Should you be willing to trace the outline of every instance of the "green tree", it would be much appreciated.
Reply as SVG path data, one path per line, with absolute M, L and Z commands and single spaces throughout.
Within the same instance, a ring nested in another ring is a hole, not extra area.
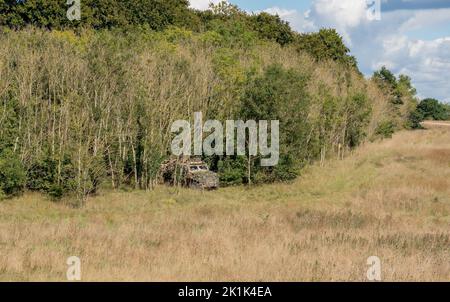
M 412 129 L 422 129 L 421 123 L 424 119 L 424 113 L 417 109 L 412 112 L 411 113 L 409 118 L 410 124 Z
M 26 174 L 23 166 L 20 160 L 15 153 L 10 150 L 5 150 L 0 153 L 0 196 L 9 196 L 14 195 L 21 192 L 25 186 L 26 180 Z
M 401 74 L 398 79 L 397 86 L 397 88 L 402 95 L 416 96 L 417 92 L 417 91 L 413 86 L 411 82 L 411 78 L 408 76 Z
M 384 122 L 391 122 L 395 129 L 407 128 L 416 128 L 420 127 L 420 116 L 414 113 L 418 102 L 416 96 L 417 92 L 411 82 L 411 78 L 405 75 L 399 75 L 398 78 L 387 68 L 384 66 L 379 70 L 374 73 L 372 79 L 378 86 L 384 94 L 390 101 L 390 111 L 387 116 L 391 119 Z
M 432 98 L 428 98 L 423 100 L 422 100 L 417 107 L 417 111 L 423 116 L 423 119 L 444 120 L 450 119 L 449 118 L 449 113 L 444 105 L 437 100 Z
M 251 17 L 251 22 L 252 20 L 254 30 L 259 33 L 260 38 L 269 40 L 274 41 L 282 45 L 291 44 L 294 40 L 294 34 L 288 23 L 280 19 L 279 15 L 272 15 L 264 12 L 257 15 Z
M 347 121 L 347 130 L 346 141 L 347 145 L 352 148 L 357 146 L 365 139 L 366 135 L 365 130 L 364 132 L 365 127 L 369 121 L 371 111 L 368 105 L 368 99 L 366 95 L 362 93 L 357 94 L 348 98 L 347 105 L 346 104 L 348 120 Z
M 374 72 L 373 78 L 377 83 L 386 93 L 391 95 L 391 102 L 395 105 L 399 105 L 403 104 L 402 95 L 398 88 L 399 86 L 396 76 L 388 69 L 383 65 L 379 71 Z M 403 82 L 406 83 L 407 78 L 403 78 Z
M 318 61 L 331 60 L 351 66 L 356 67 L 356 59 L 349 54 L 350 50 L 345 44 L 342 38 L 335 29 L 322 29 L 315 33 L 310 33 L 302 34 L 297 37 L 297 44 L 299 49 L 307 52 L 311 55 Z
M 14 28 L 20 28 L 28 25 L 32 25 L 51 29 L 56 28 L 77 27 L 81 26 L 99 28 L 106 28 L 119 27 L 131 25 L 145 25 L 154 30 L 162 30 L 170 25 L 174 25 L 183 26 L 187 25 L 192 26 L 197 23 L 196 17 L 193 11 L 188 8 L 189 4 L 188 0 L 83 0 L 81 4 L 81 20 L 70 21 L 67 17 L 67 11 L 70 6 L 66 4 L 66 1 L 56 0 L 25 0 L 21 1 L 13 0 L 0 0 L 0 7 L 1 11 L 0 20 L 0 25 L 5 25 Z
M 243 120 L 268 120 L 266 121 L 277 120 L 280 122 L 280 159 L 277 166 L 268 168 L 261 168 L 259 164 L 259 158 L 257 158 L 253 166 L 254 167 L 253 174 L 259 174 L 259 180 L 271 182 L 276 181 L 290 180 L 296 177 L 300 168 L 305 164 L 308 158 L 308 134 L 310 130 L 310 126 L 307 122 L 307 116 L 310 104 L 306 86 L 308 80 L 308 76 L 293 69 L 286 70 L 279 65 L 272 65 L 267 68 L 262 76 L 251 79 L 243 95 L 241 111 L 238 117 Z

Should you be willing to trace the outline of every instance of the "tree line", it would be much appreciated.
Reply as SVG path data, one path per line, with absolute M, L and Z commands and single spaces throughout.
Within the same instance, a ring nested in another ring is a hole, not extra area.
M 202 11 L 190 9 L 188 0 L 83 0 L 81 6 L 81 19 L 72 21 L 67 18 L 67 11 L 70 6 L 63 0 L 0 0 L 0 26 L 16 29 L 22 29 L 30 25 L 35 27 L 60 30 L 69 29 L 79 30 L 83 28 L 104 29 L 141 27 L 157 31 L 166 30 L 169 26 L 174 26 L 195 32 L 203 32 L 213 30 L 220 33 L 237 34 L 245 32 L 264 40 L 275 41 L 281 45 L 294 44 L 300 49 L 307 51 L 317 59 L 330 59 L 356 65 L 356 60 L 348 54 L 349 50 L 342 41 L 334 29 L 324 29 L 318 33 L 300 34 L 292 30 L 288 23 L 284 21 L 277 15 L 273 15 L 263 12 L 256 14 L 248 14 L 235 5 L 224 2 L 211 6 L 210 10 Z
M 213 156 L 204 158 L 219 175 L 223 185 L 249 183 L 256 184 L 295 179 L 306 165 L 333 156 L 341 158 L 364 141 L 388 136 L 398 129 L 414 127 L 411 116 L 416 109 L 417 99 L 409 78 L 405 76 L 396 77 L 385 68 L 374 74 L 371 79 L 365 79 L 358 70 L 357 63 L 335 30 L 323 29 L 316 33 L 296 34 L 279 17 L 266 14 L 248 15 L 235 6 L 222 3 L 203 13 L 189 9 L 186 1 L 94 1 L 84 1 L 83 20 L 72 25 L 65 18 L 66 7 L 60 5 L 60 1 L 17 1 L 0 0 L 1 18 L 0 59 L 0 195 L 6 198 L 27 190 L 44 192 L 56 199 L 70 195 L 81 204 L 100 189 L 152 189 L 156 184 L 160 163 L 170 156 L 170 124 L 178 119 L 191 120 L 194 112 L 202 112 L 206 119 L 227 120 L 280 120 L 280 161 L 276 167 L 260 167 L 258 157 L 232 156 Z

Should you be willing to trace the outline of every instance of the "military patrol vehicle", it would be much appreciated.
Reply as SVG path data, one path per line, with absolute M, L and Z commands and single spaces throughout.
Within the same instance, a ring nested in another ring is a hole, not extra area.
M 209 190 L 213 190 L 219 188 L 219 178 L 217 174 L 209 170 L 208 166 L 205 162 L 198 158 L 181 157 L 183 158 L 172 158 L 162 163 L 160 168 L 159 175 L 160 183 L 164 183 L 172 185 L 182 185 L 191 188 Z

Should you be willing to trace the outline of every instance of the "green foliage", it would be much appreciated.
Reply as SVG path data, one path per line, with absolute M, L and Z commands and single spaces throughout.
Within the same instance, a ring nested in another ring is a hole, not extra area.
M 11 95 L 7 95 L 6 98 L 0 98 L 0 104 L 3 110 L 1 121 L 0 134 L 0 152 L 3 150 L 14 148 L 16 142 L 15 141 L 19 133 L 18 128 L 18 122 L 20 114 L 20 107 L 16 99 Z
M 399 90 L 399 86 L 397 80 L 397 79 L 393 73 L 384 66 L 379 70 L 374 73 L 373 78 L 378 84 L 381 88 L 391 94 L 391 100 L 392 104 L 397 105 L 403 105 L 402 94 Z M 403 76 L 403 82 L 410 83 L 404 80 L 409 78 Z
M 233 157 L 226 157 L 218 161 L 217 167 L 217 171 L 219 174 L 221 185 L 228 186 L 241 184 L 245 182 L 246 174 L 246 161 L 245 157 L 239 156 Z
M 1 109 L 0 150 L 13 150 L 24 164 L 27 189 L 44 192 L 57 199 L 66 193 L 77 197 L 80 205 L 103 185 L 120 188 L 151 189 L 157 182 L 157 173 L 161 161 L 170 155 L 170 125 L 177 119 L 191 120 L 193 112 L 202 112 L 207 119 L 276 120 L 280 121 L 280 157 L 278 166 L 260 168 L 261 157 L 225 157 L 212 159 L 210 167 L 219 172 L 222 184 L 259 183 L 292 180 L 309 163 L 353 148 L 366 138 L 372 102 L 385 103 L 385 98 L 376 99 L 368 93 L 366 80 L 358 75 L 352 67 L 336 60 L 311 64 L 309 56 L 298 55 L 291 47 L 280 47 L 288 33 L 286 24 L 271 16 L 249 16 L 233 7 L 227 6 L 219 10 L 193 14 L 206 19 L 199 33 L 190 28 L 171 25 L 156 33 L 150 25 L 96 30 L 88 29 L 52 31 L 31 28 L 17 31 L 7 31 L 0 35 L 0 53 L 9 55 L 2 56 L 0 66 Z M 121 24 L 112 11 L 111 24 Z M 101 11 L 108 2 L 100 1 L 96 9 Z
M 258 34 L 250 29 L 246 23 L 245 19 L 239 18 L 228 18 L 224 20 L 218 19 L 213 19 L 210 24 L 209 27 L 210 30 L 218 33 L 222 37 L 220 45 L 225 47 L 234 48 L 245 48 L 250 47 L 255 44 L 258 38 Z
M 354 57 L 349 55 L 350 50 L 348 48 L 345 44 L 342 37 L 337 32 L 335 29 L 321 29 L 319 32 L 302 34 L 297 37 L 297 44 L 299 49 L 307 52 L 318 61 L 331 60 L 351 66 L 356 67 L 356 61 Z
M 280 19 L 279 15 L 272 15 L 264 12 L 257 15 L 251 17 L 250 21 L 254 24 L 251 24 L 258 33 L 260 38 L 269 40 L 274 41 L 282 45 L 291 44 L 294 40 L 294 33 L 290 27 L 288 23 Z
M 416 89 L 412 86 L 411 79 L 409 76 L 404 75 L 400 74 L 397 83 L 397 89 L 401 95 L 406 95 L 415 96 L 417 93 Z
M 443 104 L 444 107 L 447 112 L 448 118 L 449 121 L 450 119 L 450 103 L 447 103 Z
M 15 153 L 10 150 L 5 150 L 0 153 L 0 197 L 11 196 L 20 193 L 23 189 L 25 185 L 26 179 L 26 173 L 24 168 L 20 160 Z
M 410 113 L 409 121 L 411 130 L 412 129 L 421 129 L 423 128 L 421 124 L 422 121 L 424 121 L 424 115 L 421 111 L 416 109 Z
M 96 29 L 109 28 L 128 28 L 132 26 L 148 27 L 153 30 L 160 31 L 170 26 L 184 27 L 194 31 L 213 30 L 220 33 L 230 45 L 239 41 L 246 43 L 254 41 L 256 37 L 277 42 L 282 45 L 293 42 L 294 34 L 288 23 L 275 16 L 265 13 L 254 15 L 249 15 L 241 10 L 236 6 L 223 2 L 212 6 L 210 10 L 200 12 L 189 9 L 189 2 L 185 0 L 88 0 L 82 1 L 82 9 L 81 20 L 69 21 L 66 14 L 69 7 L 64 1 L 56 0 L 28 0 L 24 1 L 8 0 L 0 0 L 1 15 L 0 24 L 13 28 L 21 28 L 30 25 L 52 29 L 91 27 Z
M 397 85 L 397 80 L 394 74 L 388 69 L 384 66 L 382 66 L 382 68 L 378 71 L 375 72 L 373 76 L 374 78 L 387 85 L 392 89 L 396 89 Z
M 416 90 L 413 86 L 409 77 L 405 75 L 399 75 L 398 78 L 388 69 L 384 65 L 380 70 L 375 72 L 372 79 L 379 87 L 389 99 L 391 104 L 389 114 L 390 121 L 394 126 L 395 129 L 406 128 L 419 128 L 421 119 L 422 117 L 415 112 L 417 103 L 416 94 L 417 94 Z
M 417 108 L 417 113 L 418 115 L 423 117 L 423 119 L 444 120 L 448 120 L 450 117 L 450 113 L 447 109 L 444 104 L 440 103 L 438 100 L 430 98 L 422 100 L 418 105 Z
M 380 123 L 376 129 L 375 132 L 376 135 L 382 138 L 391 138 L 394 133 L 395 133 L 396 129 L 394 123 L 391 121 L 384 121 Z
M 299 176 L 300 169 L 299 162 L 292 156 L 288 154 L 281 154 L 278 165 L 269 168 L 257 169 L 252 173 L 252 181 L 258 184 L 265 183 L 284 182 L 293 180 Z
M 48 152 L 43 159 L 37 160 L 27 169 L 27 182 L 26 186 L 29 190 L 45 192 L 55 199 L 61 198 L 64 194 L 69 192 L 74 186 L 74 178 L 76 174 L 68 156 L 67 156 L 62 160 L 54 159 Z
M 347 145 L 351 147 L 355 147 L 359 145 L 365 138 L 366 134 L 364 130 L 368 124 L 371 112 L 370 108 L 368 105 L 368 100 L 367 96 L 361 93 L 357 93 L 348 100 L 348 104 L 346 105 L 348 118 L 347 121 L 347 131 L 346 140 Z
M 197 22 L 194 12 L 188 9 L 189 2 L 186 0 L 83 0 L 81 3 L 81 20 L 70 21 L 66 15 L 67 11 L 70 6 L 66 4 L 66 1 L 54 0 L 28 0 L 24 1 L 8 0 L 1 0 L 0 5 L 2 9 L 2 16 L 0 20 L 0 25 L 5 25 L 14 28 L 21 28 L 27 25 L 33 25 L 53 29 L 58 29 L 70 27 L 92 27 L 97 29 L 104 28 L 121 27 L 133 25 L 147 25 L 152 29 L 157 30 L 161 30 L 170 25 L 176 25 L 183 26 L 187 24 L 194 28 Z
M 286 70 L 279 65 L 272 65 L 267 68 L 262 76 L 250 80 L 243 95 L 241 111 L 238 118 L 244 120 L 268 120 L 280 120 L 280 157 L 281 159 L 276 168 L 261 168 L 258 157 L 255 161 L 253 174 L 259 172 L 258 170 L 263 170 L 267 175 L 266 180 L 287 180 L 291 179 L 297 175 L 297 169 L 303 164 L 308 152 L 308 133 L 310 126 L 307 122 L 307 115 L 310 104 L 306 86 L 308 80 L 308 76 L 293 69 Z

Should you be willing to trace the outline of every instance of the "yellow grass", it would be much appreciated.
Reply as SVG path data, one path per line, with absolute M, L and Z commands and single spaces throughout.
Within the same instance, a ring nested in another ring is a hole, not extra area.
M 67 268 L 66 261 L 69 256 L 78 256 L 81 260 L 82 280 L 161 281 L 298 281 L 366 280 L 368 256 L 378 256 L 382 262 L 382 278 L 386 281 L 414 280 L 427 281 L 450 281 L 450 129 L 438 128 L 425 131 L 397 133 L 393 139 L 365 145 L 343 161 L 327 161 L 326 167 L 312 166 L 295 183 L 270 185 L 253 188 L 225 188 L 212 193 L 161 187 L 152 192 L 103 192 L 100 196 L 89 199 L 85 209 L 73 209 L 63 204 L 56 204 L 37 194 L 27 194 L 21 198 L 0 202 L 0 280 L 65 281 Z

